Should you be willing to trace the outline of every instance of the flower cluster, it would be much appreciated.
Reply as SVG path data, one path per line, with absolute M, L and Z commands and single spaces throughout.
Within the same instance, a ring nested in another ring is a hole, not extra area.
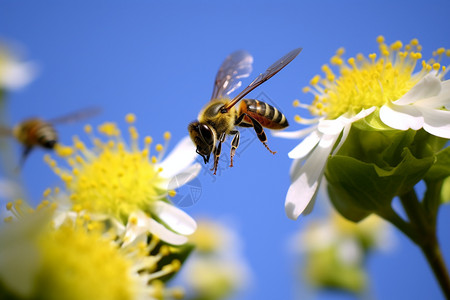
M 0 251 L 2 255 L 0 261 L 0 281 L 4 286 L 0 291 L 1 295 L 9 299 L 153 299 L 172 297 L 179 298 L 184 293 L 178 288 L 166 289 L 160 278 L 179 269 L 181 262 L 175 259 L 160 266 L 158 264 L 170 255 L 171 249 L 167 246 L 158 247 L 158 239 L 154 237 L 150 238 L 145 234 L 140 235 L 131 243 L 125 244 L 124 236 L 105 223 L 92 220 L 88 214 L 77 214 L 70 218 L 66 218 L 62 224 L 55 224 L 53 220 L 57 204 L 44 201 L 34 210 L 22 201 L 8 202 L 7 208 L 14 215 L 6 218 L 7 223 L 0 232 Z
M 329 65 L 323 65 L 324 76 L 316 75 L 303 91 L 312 94 L 314 98 L 310 106 L 294 100 L 294 106 L 307 109 L 315 118 L 307 119 L 296 116 L 296 122 L 313 126 L 294 132 L 281 132 L 274 135 L 289 138 L 307 137 L 288 154 L 294 161 L 291 171 L 292 183 L 287 193 L 285 206 L 288 217 L 296 220 L 300 214 L 310 212 L 324 172 L 333 191 L 358 189 L 333 185 L 334 178 L 349 176 L 338 171 L 344 166 L 344 170 L 348 170 L 352 165 L 353 160 L 340 161 L 339 156 L 347 156 L 368 164 L 376 165 L 375 173 L 388 172 L 401 168 L 400 163 L 401 159 L 421 159 L 435 155 L 446 142 L 435 142 L 436 138 L 450 139 L 450 80 L 442 80 L 449 69 L 441 64 L 442 57 L 450 55 L 450 49 L 439 48 L 435 52 L 433 58 L 427 61 L 422 60 L 421 46 L 416 38 L 405 46 L 399 41 L 388 46 L 380 35 L 377 39 L 379 46 L 379 54 L 373 53 L 366 57 L 360 54 L 345 61 L 343 57 L 344 49 L 339 49 L 331 59 L 331 64 L 339 69 L 339 75 L 335 74 Z M 423 174 L 416 174 L 408 186 L 388 194 L 389 201 L 395 196 L 417 183 Z M 332 197 L 333 203 L 345 211 L 344 204 Z M 361 213 L 354 219 L 362 219 L 373 207 Z M 364 198 L 367 196 L 346 194 L 347 198 Z M 327 158 L 331 155 L 336 158 L 334 166 Z M 430 168 L 429 164 L 424 167 L 423 173 Z M 416 72 L 416 65 L 421 65 L 421 69 Z M 426 152 L 428 148 L 433 150 L 431 154 Z
M 64 188 L 47 189 L 44 193 L 44 200 L 34 209 L 21 200 L 8 203 L 7 210 L 11 215 L 5 218 L 6 224 L 0 232 L 0 295 L 14 299 L 155 299 L 180 298 L 184 293 L 178 288 L 167 288 L 164 283 L 173 273 L 177 272 L 193 248 L 186 244 L 189 235 L 196 231 L 196 222 L 188 215 L 171 204 L 170 200 L 176 193 L 177 188 L 195 178 L 200 170 L 200 165 L 195 163 L 195 150 L 189 138 L 183 139 L 168 156 L 164 157 L 170 138 L 170 133 L 164 133 L 165 145 L 157 144 L 152 151 L 152 137 L 145 137 L 143 147 L 139 147 L 139 136 L 134 124 L 136 117 L 132 114 L 127 114 L 126 119 L 129 125 L 130 143 L 125 142 L 116 123 L 104 123 L 97 128 L 103 138 L 96 136 L 91 125 L 86 125 L 85 130 L 94 145 L 92 149 L 75 136 L 73 146 L 56 145 L 56 154 L 66 162 L 66 167 L 48 155 L 44 159 L 64 183 Z

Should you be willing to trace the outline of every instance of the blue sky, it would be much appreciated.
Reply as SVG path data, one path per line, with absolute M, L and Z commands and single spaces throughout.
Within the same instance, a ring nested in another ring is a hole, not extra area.
M 399 40 L 407 42 L 416 37 L 423 46 L 423 54 L 426 58 L 438 47 L 450 48 L 450 28 L 448 24 L 449 1 L 265 1 L 252 2 L 234 1 L 221 2 L 193 1 L 188 3 L 171 1 L 0 1 L 0 39 L 22 46 L 24 58 L 40 64 L 40 75 L 24 89 L 10 94 L 8 109 L 13 123 L 34 115 L 51 118 L 85 107 L 95 105 L 103 108 L 103 113 L 90 121 L 94 125 L 106 121 L 116 121 L 122 124 L 125 113 L 134 112 L 138 116 L 137 128 L 142 135 L 151 134 L 155 139 L 170 131 L 175 142 L 187 134 L 187 127 L 210 97 L 214 78 L 220 64 L 229 53 L 243 48 L 254 56 L 253 73 L 242 85 L 248 84 L 258 72 L 262 72 L 277 59 L 294 48 L 303 47 L 303 51 L 289 66 L 249 95 L 255 98 L 259 95 L 281 109 L 292 123 L 292 129 L 301 128 L 293 122 L 293 117 L 300 112 L 292 108 L 292 100 L 301 97 L 311 100 L 300 91 L 339 47 L 344 46 L 349 57 L 359 52 L 366 54 L 377 51 L 376 37 L 382 33 L 390 43 Z M 231 220 L 242 236 L 245 244 L 244 254 L 249 261 L 254 277 L 252 288 L 240 295 L 239 299 L 296 299 L 302 295 L 293 254 L 287 250 L 288 239 L 303 226 L 309 217 L 293 222 L 284 214 L 284 198 L 289 185 L 288 172 L 291 162 L 287 154 L 298 142 L 269 137 L 269 147 L 279 152 L 274 156 L 268 153 L 249 131 L 244 131 L 241 139 L 249 142 L 247 148 L 238 149 L 234 169 L 226 168 L 215 178 L 205 171 L 199 177 L 202 194 L 199 201 L 185 210 L 192 215 L 204 215 Z M 408 240 L 396 232 L 397 244 L 391 252 L 373 255 L 367 263 L 375 296 L 380 299 L 439 299 L 443 297 L 419 250 Z M 45 188 L 60 182 L 42 160 L 43 151 L 34 151 L 21 173 L 30 198 L 37 202 Z M 450 208 L 442 207 L 439 217 L 439 235 L 446 260 L 450 263 L 450 241 L 447 230 L 450 225 Z M 82 123 L 58 126 L 62 142 L 70 143 L 72 134 L 81 134 Z M 325 293 L 319 295 L 319 299 L 348 299 L 348 295 Z

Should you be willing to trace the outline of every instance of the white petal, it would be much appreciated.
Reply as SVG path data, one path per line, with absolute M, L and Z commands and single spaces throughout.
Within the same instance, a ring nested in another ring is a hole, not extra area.
M 189 235 L 195 232 L 197 226 L 195 220 L 183 211 L 175 206 L 162 201 L 156 201 L 152 206 L 152 211 L 170 228 L 176 232 L 185 235 Z
M 153 234 L 157 236 L 162 240 L 170 244 L 175 245 L 181 245 L 186 243 L 188 239 L 184 236 L 171 231 L 165 227 L 161 224 L 157 222 L 153 219 L 149 219 L 150 231 Z
M 393 103 L 400 105 L 404 105 L 413 103 L 419 100 L 436 96 L 440 93 L 442 81 L 439 78 L 432 74 L 428 74 L 423 78 L 403 96 Z
M 316 196 L 319 191 L 322 180 L 319 180 L 318 187 L 317 186 L 315 194 L 312 199 L 305 208 L 302 213 L 304 216 L 309 215 L 312 211 L 315 205 L 316 199 L 317 201 L 317 196 Z
M 317 127 L 318 126 L 312 126 L 307 128 L 296 131 L 271 131 L 272 135 L 276 137 L 278 137 L 290 139 L 298 139 L 303 137 L 314 131 Z
M 346 125 L 345 125 L 342 132 L 342 136 L 338 144 L 334 150 L 332 154 L 333 155 L 335 155 L 339 150 L 344 143 L 346 139 L 347 138 L 351 128 L 351 123 L 350 123 Z
M 447 81 L 442 82 L 441 89 L 439 95 L 421 100 L 418 101 L 413 104 L 416 106 L 421 106 L 431 108 L 440 108 L 445 107 L 450 110 L 450 80 L 445 80 Z
M 163 171 L 160 173 L 161 177 L 170 178 L 174 176 L 179 173 L 192 164 L 195 160 L 197 156 L 194 145 L 188 135 L 179 142 L 171 152 L 162 162 L 158 164 L 158 167 L 162 167 Z
M 317 145 L 320 141 L 321 135 L 318 131 L 314 131 L 309 135 L 298 145 L 292 150 L 288 153 L 288 157 L 292 159 L 304 159 Z
M 145 234 L 151 231 L 150 224 L 150 219 L 143 211 L 139 211 L 130 214 L 126 227 L 125 234 L 123 240 L 124 240 L 123 247 L 125 247 L 130 244 L 134 242 L 137 237 L 143 234 Z M 136 221 L 129 221 L 133 219 Z
M 419 110 L 423 113 L 424 120 L 423 129 L 432 134 L 443 138 L 450 139 L 450 111 L 448 111 L 426 108 L 422 108 Z
M 340 134 L 334 135 L 324 135 L 319 144 L 314 150 L 311 155 L 302 167 L 300 171 L 300 175 L 291 185 L 286 196 L 285 207 L 286 214 L 291 219 L 296 220 L 301 213 L 302 213 L 309 203 L 316 195 L 323 173 L 329 155 L 339 135 Z
M 294 160 L 290 168 L 290 176 L 291 182 L 294 182 L 300 175 L 302 163 L 305 160 L 301 159 L 294 159 Z
M 340 118 L 332 120 L 321 120 L 318 126 L 318 131 L 327 135 L 333 135 L 340 134 L 342 131 L 344 127 L 344 119 L 345 118 L 341 117 Z
M 167 188 L 169 190 L 173 190 L 177 189 L 186 184 L 192 180 L 197 177 L 198 174 L 202 168 L 200 164 L 196 163 L 197 164 L 192 165 L 186 169 L 184 169 L 181 173 L 177 174 L 168 181 L 168 185 L 163 187 L 163 188 Z
M 373 107 L 366 109 L 362 109 L 358 114 L 354 116 L 349 119 L 349 122 L 352 123 L 364 118 L 373 113 L 376 109 L 376 108 L 374 105 Z
M 350 131 L 352 123 L 364 118 L 373 113 L 376 109 L 376 107 L 375 106 L 368 109 L 362 109 L 359 113 L 354 116 L 350 118 L 348 118 L 344 116 L 339 117 L 338 120 L 343 123 L 342 134 L 342 136 L 340 140 L 338 145 L 335 148 L 332 154 L 332 155 L 336 154 L 344 143 Z
M 395 129 L 402 130 L 406 130 L 410 128 L 416 130 L 422 128 L 423 124 L 423 118 L 420 112 L 415 106 L 411 105 L 398 105 L 391 103 L 382 106 L 379 113 L 381 121 L 388 126 Z

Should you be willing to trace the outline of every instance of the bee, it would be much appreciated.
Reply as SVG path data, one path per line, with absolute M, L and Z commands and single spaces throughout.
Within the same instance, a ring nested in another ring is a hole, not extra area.
M 200 113 L 197 120 L 190 123 L 188 129 L 191 139 L 196 146 L 196 153 L 202 157 L 206 165 L 209 161 L 210 153 L 214 154 L 214 165 L 212 169 L 216 175 L 222 144 L 228 135 L 234 135 L 231 145 L 230 158 L 230 167 L 233 167 L 233 158 L 239 145 L 240 133 L 235 127 L 253 127 L 259 139 L 269 152 L 276 154 L 268 147 L 266 135 L 263 128 L 276 129 L 284 129 L 289 125 L 285 116 L 276 108 L 264 102 L 253 99 L 243 99 L 247 94 L 276 74 L 288 64 L 301 52 L 303 48 L 297 48 L 279 59 L 264 72 L 257 77 L 243 90 L 231 100 L 228 95 L 241 86 L 241 78 L 248 77 L 252 69 L 253 57 L 247 52 L 242 50 L 234 52 L 225 59 L 216 75 L 213 92 L 210 102 L 206 105 Z M 242 101 L 238 107 L 234 107 L 241 99 Z
M 97 115 L 100 111 L 100 109 L 96 107 L 92 107 L 78 111 L 59 117 L 48 120 L 35 117 L 29 118 L 19 123 L 12 128 L 4 126 L 0 126 L 0 135 L 6 135 L 13 136 L 23 146 L 23 150 L 19 166 L 22 166 L 28 156 L 33 149 L 37 147 L 53 150 L 58 142 L 58 135 L 54 125 L 74 122 Z

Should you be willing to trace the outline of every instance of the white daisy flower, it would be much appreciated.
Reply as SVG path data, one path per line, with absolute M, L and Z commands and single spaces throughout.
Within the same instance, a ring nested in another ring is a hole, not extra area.
M 328 65 L 323 65 L 324 79 L 317 74 L 310 82 L 311 87 L 304 88 L 303 92 L 311 92 L 315 97 L 311 105 L 305 105 L 296 100 L 294 106 L 308 109 L 316 118 L 307 120 L 296 115 L 296 122 L 313 126 L 294 132 L 273 132 L 276 136 L 288 138 L 306 138 L 288 154 L 294 161 L 291 170 L 292 183 L 287 194 L 285 206 L 288 217 L 295 220 L 303 213 L 308 214 L 312 208 L 316 194 L 322 178 L 328 157 L 337 153 L 346 140 L 353 123 L 377 112 L 381 121 L 378 125 L 381 129 L 416 130 L 423 129 L 433 135 L 444 138 L 450 139 L 450 81 L 442 79 L 449 69 L 439 63 L 443 55 L 450 56 L 450 49 L 438 48 L 434 54 L 437 58 L 428 62 L 422 61 L 422 71 L 415 72 L 416 63 L 422 57 L 417 39 L 413 39 L 405 48 L 399 40 L 388 47 L 384 42 L 384 38 L 380 35 L 377 39 L 380 50 L 380 58 L 374 53 L 367 58 L 360 54 L 344 62 L 342 56 L 345 50 L 340 48 L 331 60 L 331 64 L 338 66 L 340 73 L 337 77 Z
M 167 132 L 163 135 L 167 145 L 156 144 L 156 155 L 151 155 L 152 137 L 145 137 L 142 150 L 138 144 L 138 134 L 136 128 L 131 125 L 135 120 L 135 115 L 129 114 L 125 118 L 130 125 L 129 130 L 131 138 L 130 146 L 125 143 L 115 123 L 105 123 L 99 127 L 99 131 L 109 139 L 104 142 L 94 136 L 92 127 L 86 125 L 85 130 L 90 136 L 94 146 L 91 150 L 75 136 L 73 147 L 61 146 L 56 147 L 57 154 L 65 158 L 69 165 L 69 169 L 61 169 L 54 160 L 47 156 L 46 159 L 56 174 L 60 176 L 66 185 L 65 189 L 70 196 L 70 210 L 78 212 L 86 212 L 93 215 L 111 216 L 121 221 L 126 232 L 125 239 L 127 243 L 133 242 L 134 238 L 145 232 L 152 233 L 167 243 L 175 245 L 184 244 L 187 240 L 186 235 L 192 234 L 196 228 L 196 222 L 187 214 L 171 204 L 169 198 L 176 194 L 175 189 L 195 178 L 201 169 L 200 163 L 194 163 L 195 157 L 194 146 L 188 136 L 176 145 L 174 150 L 163 160 L 164 153 L 171 135 Z M 177 176 L 177 180 L 172 180 L 173 176 Z

